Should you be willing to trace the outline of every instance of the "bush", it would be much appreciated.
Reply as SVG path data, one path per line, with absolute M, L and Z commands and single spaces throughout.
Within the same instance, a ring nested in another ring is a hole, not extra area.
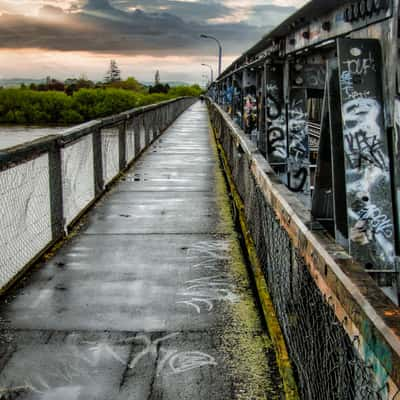
M 90 120 L 104 117 L 137 107 L 152 104 L 182 96 L 198 96 L 203 92 L 198 85 L 188 86 L 171 88 L 168 93 L 148 93 L 117 88 L 80 89 L 69 96 L 63 92 L 53 91 L 36 91 L 28 89 L 0 89 L 0 123 L 33 124 L 75 124 Z

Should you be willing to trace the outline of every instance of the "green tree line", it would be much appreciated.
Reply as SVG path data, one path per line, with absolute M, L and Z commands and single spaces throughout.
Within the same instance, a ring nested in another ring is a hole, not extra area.
M 63 92 L 55 91 L 38 91 L 25 88 L 15 89 L 0 89 L 0 123 L 17 124 L 62 124 L 69 125 L 83 122 L 98 118 L 104 117 L 134 108 L 167 100 L 182 96 L 199 96 L 203 90 L 197 85 L 171 88 L 167 93 L 148 93 L 141 91 L 126 90 L 125 88 L 93 88 L 81 89 L 69 95 Z

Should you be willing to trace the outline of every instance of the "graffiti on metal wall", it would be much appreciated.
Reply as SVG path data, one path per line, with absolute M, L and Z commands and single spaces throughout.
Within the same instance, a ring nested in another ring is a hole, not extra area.
M 347 196 L 348 225 L 350 242 L 350 252 L 368 267 L 375 268 L 388 268 L 394 261 L 394 232 L 391 201 L 390 176 L 387 138 L 384 126 L 381 85 L 380 62 L 381 58 L 379 44 L 373 40 L 359 40 L 345 39 L 338 42 L 341 103 L 343 126 L 343 142 L 345 158 L 345 176 Z
M 289 188 L 293 191 L 299 192 L 302 191 L 307 192 L 309 189 L 309 176 L 308 172 L 309 168 L 309 144 L 307 122 L 307 108 L 306 93 L 304 89 L 291 89 L 290 100 L 288 114 L 288 160 L 289 182 Z
M 296 64 L 292 70 L 292 85 L 311 89 L 324 89 L 325 83 L 326 68 L 324 64 Z
M 235 123 L 241 127 L 242 125 L 243 120 L 242 109 L 242 93 L 241 89 L 238 85 L 237 83 L 236 83 L 233 88 L 232 112 L 233 114 L 232 116 Z
M 398 96 L 395 100 L 394 124 L 394 157 L 394 161 L 395 165 L 400 165 L 400 106 L 400 99 Z M 395 186 L 395 195 L 396 199 L 397 215 L 400 216 L 400 172 L 396 168 L 394 172 Z M 400 227 L 400 221 L 398 218 L 398 227 Z
M 245 133 L 251 136 L 252 140 L 257 137 L 257 99 L 255 93 L 248 93 L 244 98 L 244 111 L 243 115 L 244 127 Z
M 287 158 L 286 111 L 283 99 L 283 89 L 282 66 L 267 66 L 266 85 L 266 110 L 267 132 L 267 145 L 268 159 L 271 164 L 278 163 L 285 163 Z

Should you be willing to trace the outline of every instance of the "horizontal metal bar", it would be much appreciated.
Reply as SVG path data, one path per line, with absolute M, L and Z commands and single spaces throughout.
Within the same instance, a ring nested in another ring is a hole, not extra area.
M 48 135 L 48 136 L 41 138 L 28 142 L 20 144 L 16 146 L 5 149 L 0 150 L 0 170 L 3 170 L 19 164 L 26 161 L 36 158 L 42 154 L 50 151 L 53 147 L 58 145 L 59 135 Z

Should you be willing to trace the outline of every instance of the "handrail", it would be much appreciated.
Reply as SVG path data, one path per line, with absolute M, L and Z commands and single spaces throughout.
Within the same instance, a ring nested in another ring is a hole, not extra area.
M 400 310 L 382 291 L 360 263 L 353 260 L 351 256 L 328 235 L 319 224 L 312 221 L 310 213 L 303 204 L 279 179 L 266 159 L 220 106 L 208 99 L 211 116 L 215 128 L 219 133 L 226 132 L 231 136 L 231 145 L 240 148 L 248 163 L 251 175 L 263 195 L 265 202 L 273 208 L 277 221 L 289 237 L 292 245 L 303 259 L 315 284 L 328 302 L 336 316 L 338 321 L 347 333 L 351 342 L 356 342 L 359 355 L 367 364 L 371 364 L 374 374 L 381 373 L 377 381 L 384 381 L 393 397 L 400 387 Z
M 0 185 L 2 189 L 0 199 L 0 208 L 3 212 L 0 221 L 0 292 L 4 292 L 15 280 L 45 252 L 57 242 L 64 237 L 65 231 L 71 228 L 88 208 L 92 206 L 107 189 L 179 115 L 196 100 L 191 97 L 180 97 L 171 100 L 132 109 L 112 116 L 87 122 L 67 129 L 56 135 L 50 135 L 12 147 L 0 150 Z M 146 117 L 151 113 L 151 118 Z

